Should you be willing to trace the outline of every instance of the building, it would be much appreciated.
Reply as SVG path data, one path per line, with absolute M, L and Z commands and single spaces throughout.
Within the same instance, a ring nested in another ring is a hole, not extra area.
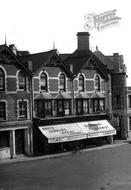
M 112 110 L 111 85 L 110 74 L 105 65 L 94 53 L 89 50 L 89 32 L 81 32 L 77 34 L 78 45 L 77 50 L 70 54 L 60 54 L 55 50 L 33 54 L 21 54 L 20 58 L 25 66 L 26 68 L 30 62 L 32 64 L 33 78 L 33 111 L 34 123 L 33 130 L 34 154 L 46 154 L 60 151 L 71 150 L 75 147 L 79 148 L 83 148 L 91 144 L 97 143 L 102 140 L 112 141 L 112 135 L 116 134 L 115 130 L 108 122 Z
M 116 128 L 117 132 L 117 137 L 119 138 L 126 139 L 128 135 L 127 122 L 127 96 L 126 77 L 127 79 L 126 71 L 126 67 L 124 63 L 123 62 L 123 56 L 118 54 L 119 53 L 114 53 L 113 55 L 107 56 L 103 55 L 97 48 L 95 52 L 94 52 L 97 57 L 106 65 L 111 77 L 111 89 L 110 93 L 112 94 L 112 112 L 110 118 L 112 122 L 112 125 Z
M 129 87 L 131 86 L 127 87 L 127 126 L 128 136 L 129 140 L 131 137 L 131 87 Z
M 4 45 L 0 45 L 0 158 L 13 158 L 21 154 L 30 155 L 33 153 L 32 130 L 32 72 L 24 66 L 19 58 L 18 58 L 16 49 L 12 44 L 9 48 L 6 44 Z

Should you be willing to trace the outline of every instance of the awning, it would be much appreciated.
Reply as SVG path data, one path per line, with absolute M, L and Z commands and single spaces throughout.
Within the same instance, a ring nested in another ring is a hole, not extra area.
M 71 123 L 69 124 L 63 124 L 48 126 L 43 126 L 39 127 L 40 130 L 45 137 L 48 138 L 48 143 L 57 143 L 62 142 L 73 141 L 77 140 L 86 139 L 87 137 L 87 136 L 83 131 L 77 124 L 78 123 Z
M 116 131 L 107 120 L 99 120 L 95 121 L 85 122 L 76 123 L 84 130 L 82 131 L 86 133 L 88 138 L 100 137 L 107 136 L 115 135 L 116 133 Z

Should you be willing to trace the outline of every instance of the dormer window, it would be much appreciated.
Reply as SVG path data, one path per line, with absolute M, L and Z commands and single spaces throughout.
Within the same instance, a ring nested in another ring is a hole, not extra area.
M 95 78 L 95 82 L 94 87 L 95 91 L 100 91 L 100 79 L 99 75 L 96 75 Z
M 3 70 L 1 68 L 0 71 L 0 91 L 4 91 L 5 89 L 5 75 Z
M 42 72 L 40 76 L 40 90 L 43 91 L 48 91 L 47 82 L 47 74 L 44 72 Z
M 20 70 L 18 77 L 18 86 L 19 90 L 24 91 L 26 90 L 26 75 L 21 71 Z
M 79 91 L 84 91 L 84 77 L 81 73 L 79 76 Z
M 61 91 L 65 91 L 66 90 L 66 86 L 65 75 L 64 74 L 60 74 L 59 81 L 59 90 Z

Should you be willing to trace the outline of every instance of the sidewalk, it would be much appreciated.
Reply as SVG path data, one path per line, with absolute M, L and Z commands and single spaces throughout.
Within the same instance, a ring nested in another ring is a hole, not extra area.
M 84 149 L 78 150 L 77 152 L 73 153 L 72 151 L 68 152 L 58 153 L 49 155 L 39 156 L 27 157 L 23 155 L 21 155 L 13 159 L 0 159 L 0 165 L 14 163 L 20 162 L 24 162 L 36 160 L 48 159 L 61 157 L 69 155 L 82 153 L 91 151 L 104 149 L 117 147 L 122 145 L 127 144 L 131 142 L 130 140 L 115 140 L 115 143 L 111 144 L 107 144 L 100 146 L 91 147 Z

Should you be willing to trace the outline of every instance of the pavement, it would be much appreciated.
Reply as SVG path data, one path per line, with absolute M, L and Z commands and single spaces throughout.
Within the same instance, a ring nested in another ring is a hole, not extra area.
M 0 165 L 7 164 L 22 162 L 26 162 L 36 160 L 50 159 L 55 158 L 66 156 L 73 154 L 78 154 L 87 152 L 91 151 L 104 149 L 117 147 L 120 146 L 130 143 L 131 143 L 131 139 L 127 139 L 129 140 L 115 140 L 115 142 L 111 144 L 105 144 L 101 146 L 89 147 L 85 149 L 78 150 L 74 152 L 72 151 L 60 153 L 53 154 L 40 156 L 36 156 L 28 157 L 24 155 L 21 155 L 16 157 L 12 159 L 0 159 Z

